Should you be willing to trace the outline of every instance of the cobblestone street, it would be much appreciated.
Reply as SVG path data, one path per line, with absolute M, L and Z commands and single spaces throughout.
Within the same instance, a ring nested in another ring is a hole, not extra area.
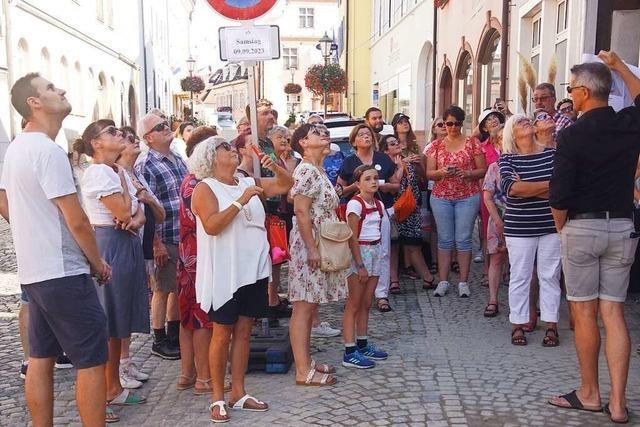
M 422 290 L 418 281 L 404 280 L 402 294 L 391 298 L 393 312 L 384 314 L 372 311 L 370 338 L 392 354 L 389 359 L 370 371 L 347 370 L 338 364 L 342 346 L 340 338 L 313 340 L 315 359 L 338 365 L 338 386 L 326 388 L 295 387 L 293 369 L 287 375 L 252 373 L 247 376 L 247 391 L 272 405 L 267 413 L 232 413 L 232 425 L 394 425 L 439 426 L 458 425 L 481 426 L 598 426 L 610 424 L 606 415 L 556 409 L 545 402 L 553 394 L 569 392 L 578 385 L 578 374 L 572 333 L 569 329 L 565 302 L 560 325 L 561 347 L 548 349 L 541 346 L 543 331 L 540 327 L 528 336 L 529 346 L 517 347 L 510 344 L 506 299 L 507 287 L 501 287 L 501 314 L 493 319 L 485 319 L 482 314 L 486 299 L 486 288 L 475 285 L 471 299 L 459 299 L 455 291 L 440 300 Z M 118 409 L 122 426 L 209 426 L 208 396 L 195 397 L 190 391 L 177 392 L 174 386 L 179 374 L 179 362 L 164 361 L 150 355 L 151 339 L 147 336 L 136 336 L 132 347 L 134 358 L 152 378 L 140 391 L 149 398 L 145 405 Z M 17 320 L 18 300 L 14 262 L 7 250 L 6 227 L 0 230 L 4 287 L 0 299 L 0 369 L 4 385 L 0 391 L 0 426 L 20 426 L 30 424 L 23 391 L 23 382 L 18 376 L 21 357 Z M 74 399 L 74 371 L 66 370 L 55 373 L 55 425 L 80 425 Z M 640 403 L 640 360 L 634 350 L 632 355 L 628 393 L 632 421 L 639 425 Z M 632 296 L 626 306 L 634 347 L 640 342 L 640 308 Z M 335 326 L 341 323 L 341 303 L 321 307 L 321 317 Z M 601 373 L 604 404 L 609 389 L 603 355 L 601 355 Z M 474 264 L 474 283 L 479 283 L 479 264 Z

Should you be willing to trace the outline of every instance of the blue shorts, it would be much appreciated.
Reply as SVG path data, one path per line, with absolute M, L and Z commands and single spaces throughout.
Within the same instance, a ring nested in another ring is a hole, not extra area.
M 88 274 L 74 275 L 21 286 L 28 296 L 29 304 L 29 348 L 30 356 L 36 358 L 47 358 L 56 357 L 64 351 L 77 369 L 91 368 L 106 363 L 108 357 L 106 316 L 100 304 L 93 280 Z

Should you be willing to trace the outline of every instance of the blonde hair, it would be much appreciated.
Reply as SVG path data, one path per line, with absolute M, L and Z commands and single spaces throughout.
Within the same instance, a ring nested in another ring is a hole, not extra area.
M 187 160 L 188 170 L 195 175 L 196 179 L 201 180 L 212 176 L 216 157 L 216 149 L 218 144 L 222 142 L 226 142 L 225 138 L 218 136 L 212 136 L 199 143 L 194 149 L 191 155 Z
M 502 149 L 503 154 L 517 154 L 518 152 L 517 146 L 515 141 L 514 130 L 516 123 L 520 120 L 524 119 L 528 119 L 528 117 L 522 114 L 515 114 L 506 121 L 503 132 Z

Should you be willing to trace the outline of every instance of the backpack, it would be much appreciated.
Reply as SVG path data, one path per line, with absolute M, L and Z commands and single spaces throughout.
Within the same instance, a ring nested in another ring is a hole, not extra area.
M 356 200 L 360 203 L 362 208 L 362 212 L 360 216 L 358 227 L 358 238 L 361 232 L 362 226 L 366 217 L 370 213 L 374 212 L 377 210 L 379 214 L 380 218 L 379 225 L 379 230 L 381 230 L 381 226 L 383 214 L 382 202 L 375 198 L 374 197 L 375 207 L 373 208 L 368 208 L 364 200 L 360 195 L 357 195 L 352 198 L 352 200 Z

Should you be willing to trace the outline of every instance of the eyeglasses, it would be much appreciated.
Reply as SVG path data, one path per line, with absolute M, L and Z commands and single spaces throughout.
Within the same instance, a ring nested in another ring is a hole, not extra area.
M 539 102 L 544 102 L 549 99 L 555 97 L 548 95 L 542 95 L 544 96 L 535 97 L 537 96 L 532 97 L 532 102 L 536 103 Z
M 229 143 L 225 141 L 221 141 L 215 144 L 215 149 L 222 148 L 226 151 L 232 151 L 233 149 L 232 145 Z
M 577 86 L 572 86 L 574 87 L 568 86 L 567 85 L 567 89 L 566 87 L 568 93 L 571 94 L 574 89 L 580 88 L 584 88 L 586 89 L 587 87 L 583 85 L 579 85 Z
M 535 117 L 534 123 L 539 121 L 543 121 L 553 118 L 549 114 L 545 112 L 540 112 L 542 113 L 538 113 Z
M 435 124 L 435 127 L 442 128 L 445 126 L 444 122 L 439 122 Z
M 518 119 L 515 123 L 516 126 L 519 126 L 525 124 L 531 124 L 531 120 L 525 117 Z
M 463 123 L 462 121 L 448 121 L 444 124 L 448 127 L 461 127 Z
M 153 132 L 159 132 L 169 127 L 168 123 L 166 122 L 167 121 L 156 124 L 148 133 L 144 135 L 147 135 Z
M 369 131 L 361 131 L 356 134 L 356 137 L 360 138 L 364 138 L 367 137 L 371 138 L 371 132 Z
M 399 145 L 399 144 L 398 140 L 394 139 L 388 139 L 387 142 L 387 146 L 391 147 Z
M 96 138 L 106 133 L 110 134 L 111 136 L 115 136 L 118 134 L 119 130 L 114 126 L 107 126 L 107 127 L 100 131 L 96 136 Z
M 573 106 L 569 105 L 569 106 L 561 108 L 559 111 L 560 113 L 565 114 L 573 111 Z
M 330 135 L 329 131 L 326 126 L 325 126 L 321 124 L 312 124 L 309 131 L 310 135 L 311 133 L 322 137 L 326 137 Z
M 129 143 L 133 144 L 140 140 L 134 136 L 135 135 L 129 134 L 125 137 L 125 140 Z

